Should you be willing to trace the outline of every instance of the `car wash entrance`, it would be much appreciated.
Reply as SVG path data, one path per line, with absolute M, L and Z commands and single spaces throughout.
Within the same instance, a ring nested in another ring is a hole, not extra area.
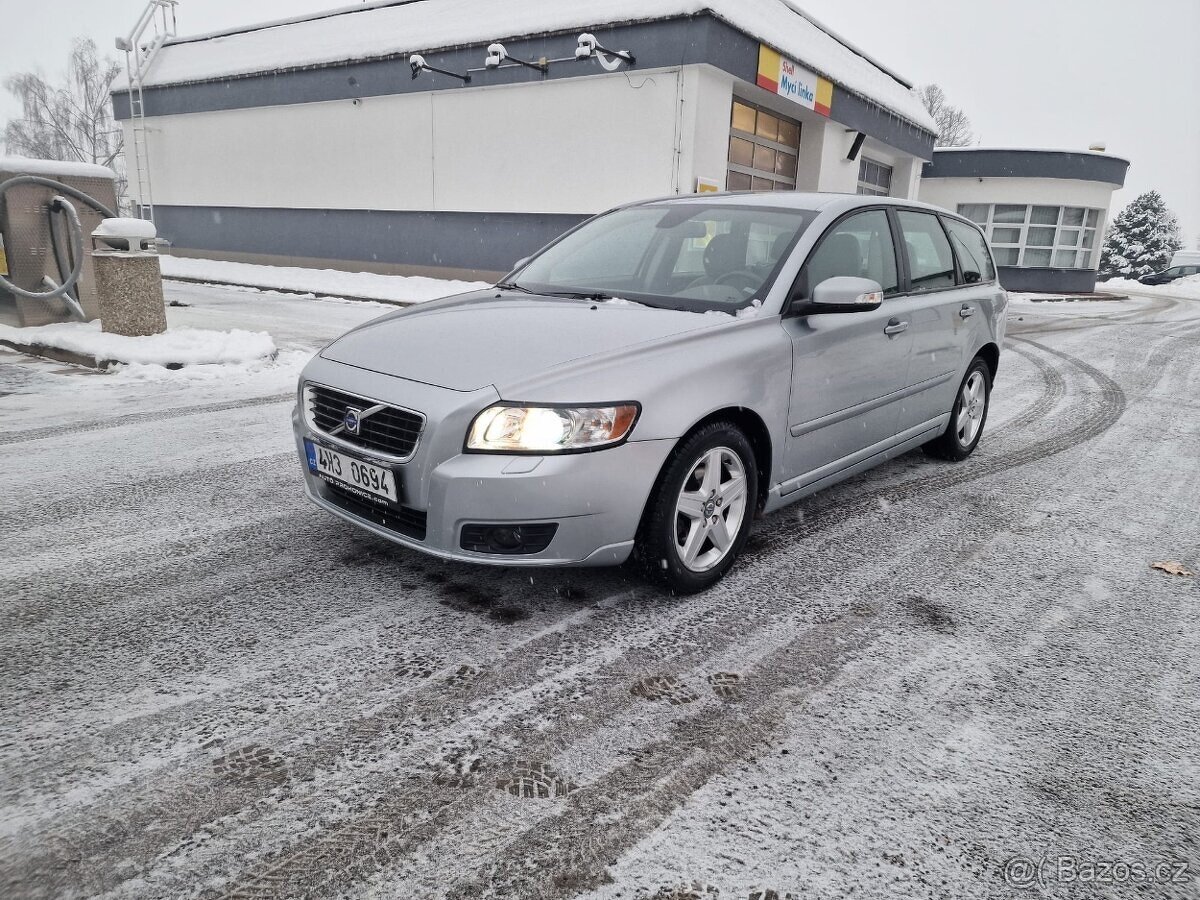
M 795 190 L 801 135 L 800 123 L 741 100 L 733 100 L 728 162 L 727 188 L 732 191 L 750 191 Z

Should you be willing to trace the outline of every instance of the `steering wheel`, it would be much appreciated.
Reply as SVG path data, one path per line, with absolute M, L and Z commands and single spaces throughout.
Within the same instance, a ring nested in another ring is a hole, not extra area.
M 715 284 L 738 288 L 738 285 L 727 283 L 730 281 L 741 281 L 740 289 L 744 292 L 752 292 L 758 288 L 761 283 L 761 277 L 753 272 L 744 269 L 726 273 L 718 277 L 714 281 Z

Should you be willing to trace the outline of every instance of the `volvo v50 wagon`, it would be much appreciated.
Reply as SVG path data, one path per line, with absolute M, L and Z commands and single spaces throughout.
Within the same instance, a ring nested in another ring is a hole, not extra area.
M 975 225 L 941 209 L 883 198 L 789 193 L 706 195 L 639 203 L 592 218 L 519 265 L 495 287 L 402 310 L 353 330 L 324 349 L 303 371 L 293 425 L 310 500 L 347 521 L 406 547 L 463 562 L 515 566 L 603 566 L 635 559 L 645 573 L 680 594 L 704 590 L 725 575 L 745 543 L 754 519 L 918 446 L 945 460 L 964 460 L 980 442 L 999 359 L 1007 300 L 983 236 Z

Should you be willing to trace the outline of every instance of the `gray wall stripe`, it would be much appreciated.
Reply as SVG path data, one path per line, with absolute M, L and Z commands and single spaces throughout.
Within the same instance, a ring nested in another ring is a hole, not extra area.
M 1011 291 L 1081 293 L 1090 293 L 1095 290 L 1098 273 L 1094 270 L 999 267 L 998 272 L 1000 284 L 1007 290 Z
M 1122 188 L 1130 163 L 1123 159 L 1088 152 L 1024 150 L 1020 149 L 966 150 L 938 149 L 934 153 L 932 162 L 926 163 L 923 170 L 923 178 L 947 178 L 1012 177 L 1074 179 L 1109 183 Z
M 501 213 L 155 206 L 155 217 L 160 235 L 181 249 L 422 267 L 434 271 L 441 269 L 508 272 L 516 261 L 537 250 L 588 217 L 579 215 Z

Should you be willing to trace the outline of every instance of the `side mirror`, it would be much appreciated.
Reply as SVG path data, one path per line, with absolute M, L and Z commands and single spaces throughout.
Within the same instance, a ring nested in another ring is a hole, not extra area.
M 812 314 L 858 312 L 874 310 L 880 307 L 884 298 L 883 288 L 879 283 L 869 279 L 854 277 L 840 276 L 827 279 L 816 286 L 810 299 L 796 301 L 792 308 L 793 313 Z

